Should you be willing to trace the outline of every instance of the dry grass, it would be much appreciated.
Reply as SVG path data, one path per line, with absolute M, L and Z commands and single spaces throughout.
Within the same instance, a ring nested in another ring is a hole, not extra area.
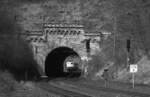
M 135 73 L 135 82 L 137 83 L 146 84 L 150 84 L 150 73 L 149 75 L 150 71 L 150 60 L 145 56 L 144 55 L 142 59 L 141 57 L 141 60 L 136 63 L 138 66 L 138 71 L 139 72 Z M 120 71 L 118 76 L 118 80 L 123 81 L 132 81 L 132 74 L 128 72 L 130 71 L 127 71 L 125 68 L 124 70 Z
M 15 81 L 11 74 L 7 72 L 1 72 L 0 75 L 0 97 L 60 97 L 58 96 L 43 90 L 38 87 L 35 86 L 33 82 L 19 82 Z

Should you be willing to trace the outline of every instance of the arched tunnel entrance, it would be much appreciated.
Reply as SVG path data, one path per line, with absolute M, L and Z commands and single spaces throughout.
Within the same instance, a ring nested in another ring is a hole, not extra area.
M 69 75 L 76 75 L 74 76 L 79 77 L 81 74 L 81 68 L 80 70 L 79 65 L 81 65 L 81 61 L 80 57 L 73 49 L 66 47 L 60 47 L 55 49 L 51 52 L 50 52 L 46 58 L 45 65 L 45 72 L 48 77 L 65 77 Z M 67 62 L 72 62 L 74 63 L 69 66 L 69 64 L 67 68 L 66 62 L 68 64 Z

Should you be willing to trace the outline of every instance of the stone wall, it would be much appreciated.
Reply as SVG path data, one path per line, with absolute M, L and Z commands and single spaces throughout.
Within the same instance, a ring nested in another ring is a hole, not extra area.
M 34 34 L 25 34 L 25 38 L 29 43 L 32 47 L 32 49 L 34 53 L 34 58 L 37 62 L 38 63 L 40 68 L 41 68 L 41 72 L 45 73 L 44 72 L 45 68 L 45 60 L 48 54 L 56 48 L 63 47 L 67 47 L 71 48 L 76 52 L 78 53 L 81 58 L 83 57 L 87 57 L 87 50 L 86 45 L 87 39 L 91 39 L 90 44 L 89 42 L 90 48 L 90 55 L 94 54 L 99 50 L 99 46 L 98 44 L 100 40 L 100 36 L 99 35 L 91 34 L 85 34 L 84 30 L 82 25 L 66 24 L 45 24 L 43 27 L 43 32 L 40 32 L 43 34 L 39 35 L 39 34 L 35 32 Z M 84 70 L 84 65 L 83 68 Z

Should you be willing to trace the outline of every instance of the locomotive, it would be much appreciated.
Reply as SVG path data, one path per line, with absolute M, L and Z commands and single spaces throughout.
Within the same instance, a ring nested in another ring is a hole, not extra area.
M 68 56 L 64 61 L 63 65 L 63 69 L 64 73 L 65 73 L 72 76 L 80 76 L 82 72 L 81 65 L 81 58 L 80 57 L 75 55 L 70 55 L 72 56 Z

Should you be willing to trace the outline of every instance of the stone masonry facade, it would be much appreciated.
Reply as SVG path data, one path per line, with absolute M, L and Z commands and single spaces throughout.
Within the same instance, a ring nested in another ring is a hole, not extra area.
M 62 47 L 66 47 L 71 48 L 76 52 L 77 52 L 83 61 L 88 60 L 89 56 L 89 55 L 93 55 L 98 51 L 100 50 L 99 44 L 100 40 L 100 34 L 98 33 L 85 33 L 83 25 L 75 24 L 53 24 L 47 23 L 43 24 L 43 30 L 40 32 L 30 32 L 30 34 L 25 34 L 24 36 L 27 41 L 28 41 L 32 48 L 34 54 L 34 58 L 37 62 L 40 68 L 41 75 L 45 73 L 45 60 L 48 54 L 56 48 Z M 90 46 L 90 52 L 87 52 L 87 46 L 86 48 L 87 40 L 91 40 L 90 41 L 88 45 Z M 84 65 L 83 68 L 84 70 Z

